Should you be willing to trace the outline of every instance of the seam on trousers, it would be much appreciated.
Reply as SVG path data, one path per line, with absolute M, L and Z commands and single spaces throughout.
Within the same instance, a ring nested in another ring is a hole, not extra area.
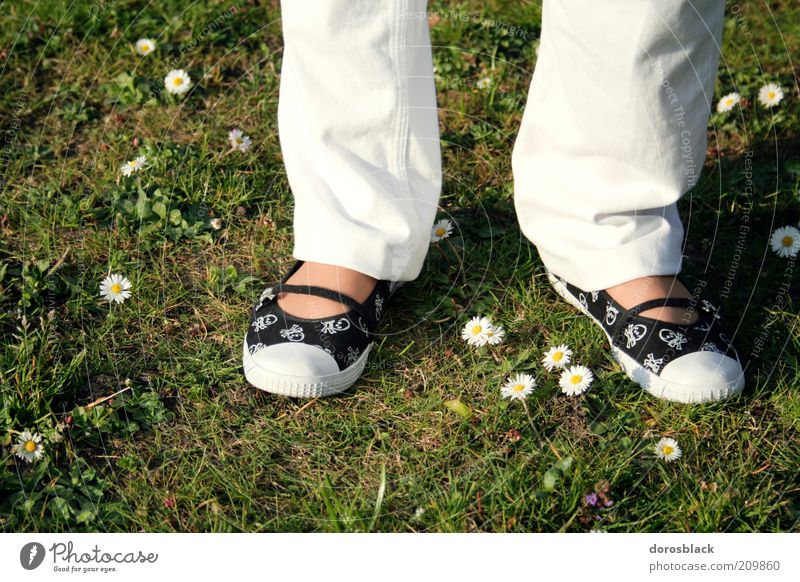
M 407 174 L 409 139 L 408 75 L 407 70 L 407 30 L 409 19 L 404 17 L 408 12 L 408 0 L 403 0 L 394 3 L 396 10 L 393 16 L 395 20 L 392 27 L 397 36 L 394 40 L 393 45 L 396 61 L 396 89 L 398 98 L 397 127 L 395 134 L 395 172 L 398 183 L 398 198 L 400 204 L 405 204 L 411 198 Z M 395 257 L 387 257 L 388 262 Z

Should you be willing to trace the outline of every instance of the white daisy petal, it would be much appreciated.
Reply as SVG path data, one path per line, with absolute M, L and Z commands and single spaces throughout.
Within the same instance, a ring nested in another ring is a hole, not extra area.
M 493 345 L 498 345 L 502 343 L 504 339 L 505 333 L 504 328 L 500 325 L 492 325 L 487 332 L 487 340 L 488 344 Z
M 667 437 L 662 437 L 655 446 L 656 450 L 656 455 L 667 462 L 673 461 L 681 457 L 682 452 L 680 447 L 675 439 Z
M 493 328 L 489 318 L 477 316 L 469 320 L 462 331 L 461 337 L 470 345 L 478 347 L 485 345 L 489 342 L 489 338 L 488 331 Z
M 507 398 L 513 400 L 524 400 L 527 396 L 531 394 L 536 386 L 536 382 L 534 377 L 528 374 L 520 373 L 513 377 L 509 377 L 507 381 L 501 388 L 501 394 L 503 398 Z
M 586 391 L 593 381 L 594 377 L 593 373 L 586 366 L 576 365 L 568 368 L 563 371 L 560 378 L 559 383 L 562 393 L 572 396 L 578 395 Z
M 431 242 L 437 242 L 449 237 L 451 234 L 453 229 L 453 225 L 451 221 L 447 219 L 441 219 L 433 225 L 431 232 Z
M 779 104 L 782 99 L 783 99 L 784 95 L 783 89 L 778 85 L 774 83 L 770 83 L 760 88 L 758 95 L 758 101 L 765 107 L 771 108 Z
M 549 371 L 551 371 L 555 368 L 562 368 L 571 362 L 572 350 L 565 344 L 550 347 L 544 355 L 541 361 L 544 367 Z
M 730 111 L 738 104 L 740 103 L 741 99 L 740 95 L 736 92 L 732 92 L 724 96 L 718 101 L 717 108 L 717 113 L 722 113 Z
M 137 157 L 133 160 L 128 161 L 124 163 L 120 171 L 123 175 L 127 177 L 131 175 L 144 169 L 147 165 L 147 161 L 146 156 L 142 155 Z
M 156 42 L 152 39 L 148 38 L 141 38 L 136 42 L 135 47 L 136 52 L 141 56 L 145 56 L 149 54 L 154 50 L 156 46 Z
M 129 280 L 121 275 L 117 274 L 108 275 L 101 283 L 100 288 L 100 296 L 111 302 L 122 303 L 131 296 L 131 284 Z
M 12 452 L 22 459 L 30 463 L 35 461 L 41 459 L 44 453 L 44 448 L 41 435 L 37 433 L 32 433 L 26 430 L 21 433 L 18 438 L 16 444 L 12 446 Z
M 182 69 L 176 69 L 170 71 L 164 79 L 165 87 L 168 93 L 179 95 L 186 93 L 189 89 L 191 85 L 191 80 L 188 74 Z
M 781 257 L 786 258 L 795 258 L 800 250 L 800 230 L 793 226 L 785 226 L 775 230 L 771 236 L 770 242 L 772 250 Z
M 251 145 L 251 138 L 238 129 L 234 129 L 229 132 L 228 139 L 232 149 L 241 151 L 243 152 L 248 150 Z

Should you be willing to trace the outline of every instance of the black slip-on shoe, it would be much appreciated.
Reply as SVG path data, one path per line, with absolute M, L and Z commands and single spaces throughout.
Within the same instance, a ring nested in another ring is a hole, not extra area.
M 253 386 L 268 392 L 291 397 L 310 398 L 330 395 L 344 391 L 354 384 L 363 371 L 374 342 L 376 330 L 386 303 L 400 283 L 395 281 L 379 280 L 367 299 L 360 303 L 350 297 L 325 288 L 303 285 L 288 285 L 284 282 L 301 267 L 303 261 L 297 261 L 290 270 L 280 281 L 265 288 L 253 310 L 243 348 L 243 365 L 245 377 Z M 350 309 L 346 312 L 333 316 L 316 319 L 301 318 L 288 314 L 278 305 L 276 297 L 280 292 L 314 295 L 342 303 Z
M 656 397 L 683 403 L 700 403 L 721 400 L 741 392 L 744 387 L 744 371 L 730 337 L 721 329 L 719 311 L 707 301 L 698 302 L 683 298 L 667 298 L 648 301 L 626 310 L 604 290 L 587 292 L 548 272 L 548 278 L 557 293 L 591 319 L 604 331 L 610 342 L 612 355 L 629 377 Z M 694 308 L 698 315 L 697 321 L 690 324 L 670 323 L 638 315 L 643 312 L 658 307 Z

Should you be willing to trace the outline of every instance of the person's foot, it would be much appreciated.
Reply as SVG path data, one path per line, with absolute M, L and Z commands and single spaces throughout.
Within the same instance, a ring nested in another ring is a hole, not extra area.
M 359 272 L 341 267 L 321 263 L 303 262 L 299 269 L 286 280 L 286 285 L 314 286 L 328 289 L 352 298 L 361 303 L 365 301 L 374 290 L 377 280 Z M 323 318 L 341 314 L 347 311 L 349 307 L 337 301 L 312 295 L 293 293 L 279 293 L 277 297 L 279 306 L 287 313 L 296 317 L 309 318 Z
M 692 299 L 692 295 L 680 280 L 674 276 L 650 276 L 636 279 L 622 284 L 607 288 L 606 292 L 624 308 L 629 309 L 646 301 L 667 298 L 683 298 Z M 640 316 L 676 324 L 691 325 L 697 321 L 697 312 L 693 309 L 689 310 L 676 307 L 657 307 L 640 312 Z
M 741 392 L 744 386 L 744 372 L 731 340 L 720 327 L 718 310 L 707 301 L 692 298 L 685 286 L 675 277 L 645 277 L 606 290 L 585 291 L 549 272 L 548 277 L 556 292 L 587 316 L 603 330 L 609 341 L 612 355 L 628 376 L 650 393 L 660 398 L 685 403 L 700 403 L 720 400 Z
M 374 345 L 375 333 L 386 303 L 397 286 L 397 282 L 374 279 L 348 269 L 327 265 L 297 261 L 279 282 L 265 287 L 253 310 L 243 348 L 243 371 L 249 383 L 264 391 L 292 397 L 319 397 L 341 392 L 353 385 L 364 369 L 370 351 Z

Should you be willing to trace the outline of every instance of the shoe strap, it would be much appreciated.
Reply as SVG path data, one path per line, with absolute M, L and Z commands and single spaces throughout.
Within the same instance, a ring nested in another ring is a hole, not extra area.
M 384 280 L 378 280 L 373 290 L 364 302 L 360 303 L 348 295 L 325 288 L 315 286 L 287 284 L 286 282 L 303 264 L 304 260 L 297 260 L 287 273 L 277 282 L 271 284 L 271 293 L 273 300 L 280 292 L 311 295 L 316 296 L 340 303 L 348 307 L 366 320 L 368 326 L 373 330 L 377 328 L 379 320 L 373 306 L 379 294 L 384 299 L 389 299 L 399 285 L 399 281 L 392 289 L 392 281 Z
M 273 287 L 273 293 L 289 293 L 311 295 L 331 300 L 340 303 L 358 311 L 361 309 L 361 304 L 354 299 L 344 294 L 328 289 L 315 286 L 305 285 L 288 285 L 283 283 L 279 283 Z
M 329 289 L 314 286 L 304 285 L 288 285 L 280 283 L 273 286 L 274 298 L 280 293 L 291 293 L 312 295 L 331 300 L 342 304 L 350 308 L 352 312 L 363 318 L 370 331 L 374 331 L 377 327 L 379 323 L 379 319 L 374 312 L 372 306 L 377 295 L 382 293 L 386 299 L 389 293 L 383 290 L 388 289 L 388 285 L 384 285 L 385 281 L 377 281 L 375 288 L 365 302 L 361 303 L 349 296 Z
M 692 305 L 692 300 L 688 298 L 664 298 L 660 299 L 649 300 L 641 303 L 627 310 L 626 311 L 626 316 L 630 317 L 639 315 L 641 313 L 650 309 L 662 307 L 680 307 L 687 308 Z
M 630 321 L 641 313 L 650 309 L 665 307 L 672 307 L 687 308 L 692 306 L 692 300 L 687 298 L 660 298 L 662 299 L 649 300 L 641 303 L 629 309 L 624 311 L 622 316 L 617 321 L 610 332 L 613 341 L 617 341 Z M 669 327 L 677 325 L 672 323 L 659 320 L 654 320 L 664 327 Z M 703 315 L 698 310 L 698 322 Z

